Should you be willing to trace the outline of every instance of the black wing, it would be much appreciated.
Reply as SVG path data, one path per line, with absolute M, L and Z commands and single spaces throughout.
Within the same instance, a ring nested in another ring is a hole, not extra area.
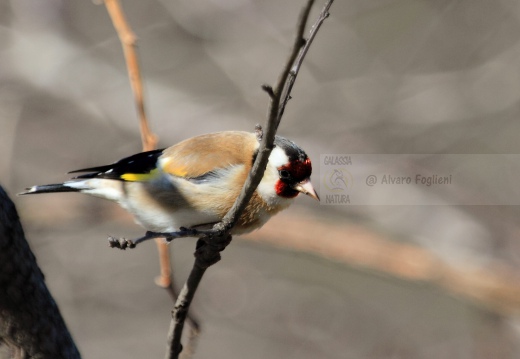
M 109 165 L 87 168 L 72 171 L 68 173 L 91 172 L 86 174 L 75 177 L 75 179 L 98 178 L 115 179 L 122 180 L 121 176 L 125 174 L 145 174 L 150 172 L 156 168 L 157 159 L 162 155 L 164 149 L 159 149 L 157 150 L 149 151 L 136 154 L 122 159 L 114 163 Z

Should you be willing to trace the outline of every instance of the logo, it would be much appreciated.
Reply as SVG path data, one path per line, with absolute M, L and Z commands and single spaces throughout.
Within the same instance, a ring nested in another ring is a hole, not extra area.
M 335 192 L 341 192 L 346 191 L 351 188 L 352 188 L 353 184 L 353 177 L 350 172 L 343 168 L 336 168 L 332 169 L 329 169 L 325 174 L 323 178 L 323 183 L 326 188 L 330 191 Z

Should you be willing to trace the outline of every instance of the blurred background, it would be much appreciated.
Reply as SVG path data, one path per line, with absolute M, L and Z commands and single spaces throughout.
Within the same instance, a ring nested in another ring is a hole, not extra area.
M 379 206 L 321 205 L 309 198 L 298 198 L 296 204 L 250 235 L 236 238 L 223 254 L 223 260 L 207 272 L 192 308 L 202 327 L 194 358 L 422 358 L 520 358 L 520 231 L 518 206 Z M 84 358 L 163 358 L 172 302 L 166 292 L 153 284 L 159 269 L 154 242 L 124 252 L 107 248 L 107 235 L 137 237 L 144 233 L 123 210 L 110 202 L 71 194 L 15 197 L 24 187 L 66 180 L 68 170 L 110 163 L 141 150 L 136 113 L 119 40 L 104 6 L 86 0 L 0 0 L 0 181 L 16 203 L 29 240 L 53 294 Z M 315 164 L 314 181 L 319 190 L 319 159 L 322 154 L 520 154 L 520 2 L 513 0 L 336 0 L 304 63 L 278 133 L 303 146 Z M 255 123 L 264 123 L 268 98 L 259 86 L 275 82 L 292 44 L 295 25 L 303 0 L 152 0 L 121 2 L 138 40 L 149 118 L 163 148 L 197 134 L 223 130 L 253 130 Z M 176 286 L 182 285 L 193 263 L 194 240 L 182 239 L 171 245 Z M 486 192 L 481 172 L 491 173 L 475 166 L 474 181 Z M 517 184 L 513 177 L 501 195 L 516 191 Z M 315 20 L 323 2 L 318 1 L 310 20 Z M 440 201 L 455 194 L 439 192 Z

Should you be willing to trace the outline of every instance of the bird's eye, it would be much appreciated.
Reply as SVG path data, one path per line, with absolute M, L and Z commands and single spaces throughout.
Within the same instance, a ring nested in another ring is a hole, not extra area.
M 290 177 L 290 175 L 288 171 L 286 170 L 280 170 L 279 173 L 280 178 L 283 179 L 289 179 Z

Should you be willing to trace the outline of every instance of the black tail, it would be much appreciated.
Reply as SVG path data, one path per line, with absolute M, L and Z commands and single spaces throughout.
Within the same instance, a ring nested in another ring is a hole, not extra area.
M 49 184 L 47 185 L 41 185 L 35 186 L 28 188 L 27 187 L 25 192 L 22 192 L 18 194 L 20 195 L 34 194 L 45 193 L 68 192 L 78 192 L 82 189 L 68 187 L 63 184 Z

